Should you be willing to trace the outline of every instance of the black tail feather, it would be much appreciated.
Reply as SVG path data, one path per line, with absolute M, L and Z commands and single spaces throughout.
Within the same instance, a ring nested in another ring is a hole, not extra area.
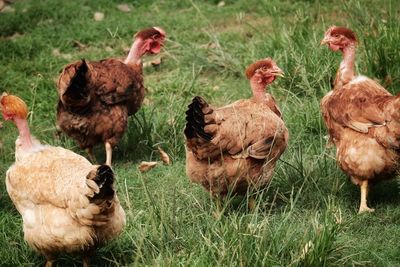
M 184 132 L 185 135 L 188 139 L 196 137 L 200 137 L 208 141 L 211 141 L 212 135 L 204 131 L 204 128 L 206 125 L 204 118 L 203 108 L 208 107 L 208 105 L 204 99 L 199 96 L 193 97 L 192 103 L 188 106 L 188 110 L 186 112 L 186 126 Z
M 71 79 L 68 87 L 65 92 L 64 91 L 63 97 L 67 98 L 71 102 L 84 100 L 88 98 L 90 93 L 87 86 L 87 72 L 89 71 L 89 67 L 84 59 L 83 58 L 81 63 L 77 68 L 75 72 L 75 74 Z
M 111 168 L 107 165 L 102 165 L 97 168 L 95 177 L 94 177 L 93 181 L 99 186 L 100 190 L 99 194 L 95 194 L 93 198 L 94 200 L 99 199 L 103 200 L 107 199 L 111 199 L 113 198 L 115 193 L 114 186 L 114 174 Z

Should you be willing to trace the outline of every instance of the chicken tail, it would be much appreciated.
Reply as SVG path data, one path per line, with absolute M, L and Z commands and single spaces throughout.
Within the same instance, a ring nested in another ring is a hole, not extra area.
M 107 165 L 100 165 L 95 169 L 90 172 L 87 176 L 87 184 L 94 192 L 93 196 L 90 198 L 90 202 L 97 204 L 101 203 L 105 200 L 112 200 L 115 194 L 114 183 L 114 174 L 111 168 Z
M 66 106 L 74 108 L 81 108 L 86 106 L 90 101 L 90 92 L 88 84 L 90 76 L 90 67 L 83 58 L 82 60 L 71 64 L 65 67 L 58 80 L 57 85 L 60 101 Z
M 205 132 L 204 128 L 206 125 L 205 119 L 205 115 L 214 112 L 209 106 L 207 102 L 200 96 L 193 97 L 193 99 L 186 112 L 186 126 L 184 132 L 187 139 L 191 139 L 194 138 L 199 137 L 207 141 L 211 141 L 212 135 Z

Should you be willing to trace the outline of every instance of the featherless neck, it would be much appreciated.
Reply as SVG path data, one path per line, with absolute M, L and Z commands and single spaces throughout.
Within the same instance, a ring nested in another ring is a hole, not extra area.
M 355 46 L 353 43 L 352 45 L 345 47 L 342 51 L 343 55 L 343 59 L 340 65 L 340 70 L 339 68 L 340 74 L 340 79 L 343 84 L 345 84 L 349 82 L 353 79 L 355 75 L 354 71 L 355 53 Z
M 266 98 L 265 92 L 266 86 L 265 84 L 260 83 L 256 80 L 255 79 L 251 79 L 250 81 L 250 85 L 252 90 L 253 95 L 253 99 L 257 102 L 262 102 L 267 99 Z
M 32 142 L 30 132 L 28 125 L 28 123 L 26 119 L 14 118 L 14 122 L 19 132 L 19 137 L 23 149 L 30 149 L 32 146 Z
M 132 45 L 128 55 L 124 62 L 126 64 L 130 64 L 139 65 L 141 62 L 141 57 L 142 55 L 141 50 L 142 40 L 140 39 L 136 39 Z

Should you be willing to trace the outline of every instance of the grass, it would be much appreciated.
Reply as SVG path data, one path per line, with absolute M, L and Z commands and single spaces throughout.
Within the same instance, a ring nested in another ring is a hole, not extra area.
M 123 13 L 116 8 L 119 1 L 101 0 L 97 1 L 21 0 L 12 4 L 14 12 L 0 14 L 0 89 L 23 97 L 31 108 L 29 122 L 33 134 L 45 143 L 63 146 L 85 155 L 68 137 L 55 138 L 55 109 L 57 96 L 54 81 L 65 64 L 82 58 L 93 59 L 124 55 L 124 48 L 129 47 L 133 33 L 143 27 L 159 24 L 168 32 L 168 41 L 162 54 L 163 61 L 159 68 L 145 68 L 145 83 L 148 89 L 147 103 L 129 123 L 129 129 L 114 154 L 118 193 L 127 214 L 127 226 L 121 236 L 98 251 L 93 260 L 95 266 L 398 266 L 400 262 L 400 224 L 399 189 L 396 181 L 383 182 L 372 189 L 370 205 L 377 209 L 374 214 L 356 215 L 360 192 L 336 166 L 333 149 L 326 147 L 326 133 L 319 110 L 319 101 L 330 89 L 330 79 L 334 76 L 341 57 L 318 45 L 325 30 L 332 24 L 347 26 L 357 31 L 360 42 L 357 53 L 357 68 L 360 73 L 375 78 L 394 94 L 400 89 L 399 47 L 400 39 L 400 1 L 341 1 L 334 4 L 329 1 L 265 1 L 226 0 L 224 7 L 217 7 L 218 1 L 131 1 L 131 13 Z M 244 74 L 245 66 L 263 57 L 273 57 L 287 75 L 275 82 L 269 89 L 277 99 L 290 132 L 290 144 L 278 165 L 271 184 L 257 195 L 257 209 L 252 213 L 246 209 L 246 198 L 231 199 L 220 219 L 213 216 L 217 206 L 203 189 L 189 182 L 186 176 L 183 133 L 185 108 L 193 96 L 201 95 L 214 104 L 220 105 L 251 96 Z M 0 248 L 0 262 L 5 266 L 37 266 L 43 264 L 44 258 L 37 254 L 24 242 L 20 216 L 9 199 L 3 178 L 0 183 Z M 1 130 L 0 176 L 5 178 L 5 172 L 14 160 L 14 141 L 18 132 L 9 122 Z M 142 174 L 136 169 L 141 160 L 158 160 L 157 145 L 168 152 L 174 163 L 170 166 L 161 166 Z M 81 259 L 73 255 L 61 255 L 58 266 L 81 266 Z M 93 15 L 97 10 L 106 14 L 103 21 L 93 21 Z M 83 50 L 73 46 L 74 39 L 86 45 Z M 103 157 L 103 147 L 95 151 L 99 158 Z

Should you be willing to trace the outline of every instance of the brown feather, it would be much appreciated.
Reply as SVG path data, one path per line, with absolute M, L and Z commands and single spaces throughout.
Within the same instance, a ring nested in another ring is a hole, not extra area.
M 90 101 L 81 100 L 67 101 L 61 97 L 57 110 L 57 124 L 65 133 L 73 138 L 77 141 L 81 148 L 89 148 L 101 142 L 108 142 L 114 147 L 122 137 L 127 127 L 128 116 L 134 114 L 140 107 L 143 101 L 145 92 L 141 70 L 133 66 L 126 65 L 119 60 L 111 59 L 107 59 L 96 62 L 91 62 L 87 63 L 90 73 L 86 74 L 87 79 L 85 85 L 90 94 Z M 66 67 L 59 79 L 58 85 L 60 90 L 63 88 L 60 84 L 67 84 L 63 80 L 70 80 L 72 75 L 70 69 L 76 70 L 75 65 L 81 65 L 81 60 Z M 62 91 L 59 91 L 61 96 Z
M 253 100 L 240 100 L 222 108 L 215 108 L 208 105 L 197 106 L 192 103 L 189 107 L 187 114 L 200 114 L 196 116 L 187 116 L 187 125 L 185 129 L 186 143 L 186 172 L 191 181 L 201 184 L 214 194 L 225 195 L 230 189 L 239 194 L 245 193 L 248 187 L 257 188 L 266 185 L 271 178 L 276 161 L 285 150 L 288 140 L 288 132 L 281 118 L 269 107 L 273 98 L 269 97 L 265 102 L 259 103 Z M 199 100 L 195 98 L 194 103 Z
M 340 167 L 347 174 L 352 177 L 352 181 L 357 183 L 361 180 L 366 179 L 373 181 L 377 181 L 381 179 L 389 179 L 394 177 L 398 168 L 400 141 L 400 122 L 399 117 L 400 103 L 398 97 L 393 96 L 377 83 L 365 77 L 358 82 L 351 82 L 345 85 L 341 89 L 337 87 L 322 99 L 321 104 L 321 108 L 326 126 L 328 128 L 330 137 L 337 147 L 337 160 Z

